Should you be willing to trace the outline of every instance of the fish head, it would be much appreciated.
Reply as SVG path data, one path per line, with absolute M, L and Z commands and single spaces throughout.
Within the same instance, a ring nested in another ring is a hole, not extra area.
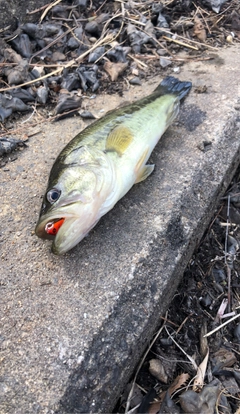
M 52 167 L 46 192 L 44 196 L 38 222 L 35 231 L 37 236 L 41 238 L 53 240 L 52 248 L 52 252 L 56 254 L 63 254 L 72 248 L 82 240 L 94 226 L 102 215 L 102 209 L 112 191 L 113 180 L 113 176 L 109 162 L 104 152 L 93 150 L 86 147 L 82 147 L 73 153 L 65 154 L 59 156 Z

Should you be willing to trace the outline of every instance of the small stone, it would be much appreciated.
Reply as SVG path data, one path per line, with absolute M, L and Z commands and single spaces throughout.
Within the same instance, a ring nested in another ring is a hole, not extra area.
M 172 61 L 166 58 L 160 57 L 160 66 L 164 68 L 172 64 Z
M 165 56 L 169 53 L 164 49 L 157 49 L 157 52 L 159 56 Z
M 226 40 L 229 44 L 233 43 L 233 36 L 232 35 L 228 35 L 226 38 Z
M 168 378 L 162 363 L 160 360 L 156 359 L 151 359 L 149 362 L 150 366 L 149 367 L 149 372 L 156 378 L 166 384 L 168 380 Z
M 139 77 L 135 77 L 129 80 L 129 82 L 130 84 L 135 85 L 141 85 L 141 81 L 140 81 Z
M 95 43 L 97 40 L 97 38 L 95 37 L 90 37 L 89 40 L 91 43 Z
M 51 59 L 55 62 L 62 61 L 66 60 L 66 58 L 65 54 L 61 53 L 62 52 L 55 51 L 52 55 Z
M 180 67 L 174 67 L 173 70 L 174 73 L 180 73 Z

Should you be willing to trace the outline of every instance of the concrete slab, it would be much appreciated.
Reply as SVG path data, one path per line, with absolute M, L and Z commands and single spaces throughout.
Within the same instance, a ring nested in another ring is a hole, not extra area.
M 219 58 L 208 62 L 193 62 L 182 68 L 179 78 L 193 82 L 193 89 L 186 101 L 179 121 L 172 126 L 159 143 L 151 158 L 156 167 L 154 174 L 145 181 L 135 186 L 80 244 L 74 250 L 62 257 L 51 255 L 49 242 L 37 239 L 33 232 L 51 164 L 63 145 L 83 127 L 84 122 L 77 118 L 62 121 L 52 125 L 44 124 L 41 134 L 31 138 L 27 149 L 23 151 L 15 162 L 10 163 L 0 171 L 1 221 L 1 336 L 2 342 L 1 359 L 0 412 L 17 414 L 38 413 L 70 413 L 111 412 L 120 392 L 159 322 L 159 317 L 166 309 L 196 244 L 200 239 L 218 201 L 228 185 L 240 161 L 240 117 L 239 106 L 240 48 L 236 46 L 219 52 Z M 152 91 L 161 79 L 155 78 L 141 87 L 131 88 L 121 100 L 135 99 Z M 116 97 L 100 96 L 94 101 L 89 101 L 89 109 L 99 115 L 103 114 L 100 110 L 116 106 Z M 211 149 L 206 152 L 200 151 L 204 141 L 211 141 Z M 196 93 L 196 88 L 205 85 L 207 93 Z

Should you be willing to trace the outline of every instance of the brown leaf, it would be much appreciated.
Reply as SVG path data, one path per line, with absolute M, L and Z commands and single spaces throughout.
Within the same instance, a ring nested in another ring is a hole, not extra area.
M 107 61 L 104 65 L 104 69 L 109 75 L 111 79 L 111 81 L 116 81 L 119 75 L 123 73 L 129 64 L 120 62 L 116 63 Z
M 196 37 L 200 40 L 204 42 L 206 40 L 207 36 L 206 31 L 204 25 L 201 20 L 201 19 L 196 16 L 194 20 L 194 25 L 193 32 Z
M 193 391 L 197 391 L 203 387 L 204 383 L 204 379 L 207 367 L 208 360 L 209 354 L 209 350 L 207 350 L 205 357 L 202 362 L 199 366 L 197 372 L 194 382 L 193 389 Z
M 183 386 L 189 379 L 189 374 L 185 373 L 181 373 L 183 374 L 178 375 L 170 386 L 169 388 L 169 392 L 171 396 L 176 390 L 177 390 Z

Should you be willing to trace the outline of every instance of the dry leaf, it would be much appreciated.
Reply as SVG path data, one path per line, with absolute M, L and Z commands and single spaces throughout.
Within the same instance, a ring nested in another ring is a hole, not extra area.
M 183 386 L 188 381 L 190 376 L 186 373 L 181 373 L 183 374 L 178 375 L 170 386 L 169 388 L 169 392 L 171 396 L 176 390 L 177 390 Z
M 207 36 L 205 28 L 201 20 L 201 19 L 196 16 L 194 20 L 194 25 L 193 32 L 196 37 L 200 40 L 204 42 L 206 40 Z
M 193 388 L 194 391 L 197 391 L 203 387 L 204 383 L 204 379 L 206 371 L 208 361 L 209 353 L 209 348 L 207 352 L 207 353 L 201 364 L 199 365 L 196 376 L 194 381 Z
M 116 63 L 107 61 L 104 65 L 104 70 L 110 75 L 111 81 L 116 81 L 119 75 L 123 73 L 128 66 L 128 65 L 129 64 L 120 62 Z

